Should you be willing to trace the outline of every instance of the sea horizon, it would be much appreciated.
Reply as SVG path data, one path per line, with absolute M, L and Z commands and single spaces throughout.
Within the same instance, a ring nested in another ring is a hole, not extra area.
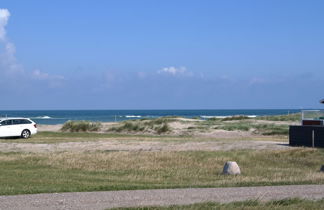
M 89 110 L 72 110 L 65 109 L 67 110 L 0 110 L 0 117 L 22 117 L 29 118 L 40 124 L 62 124 L 70 120 L 81 121 L 79 120 L 105 122 L 116 122 L 134 119 L 150 118 L 150 119 L 169 116 L 176 116 L 188 118 L 198 118 L 203 119 L 228 117 L 238 115 L 244 115 L 253 118 L 258 116 L 271 115 L 282 115 L 296 113 L 300 112 L 303 109 L 119 109 L 95 110 L 97 109 Z

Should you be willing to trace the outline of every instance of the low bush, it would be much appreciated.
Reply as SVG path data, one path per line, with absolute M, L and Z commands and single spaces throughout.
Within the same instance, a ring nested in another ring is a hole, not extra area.
M 223 121 L 229 121 L 236 120 L 240 120 L 251 119 L 247 116 L 245 115 L 236 115 L 238 116 L 234 116 L 226 117 L 220 120 Z
M 242 122 L 236 122 L 234 123 L 227 123 L 221 126 L 219 126 L 215 129 L 222 129 L 230 131 L 236 130 L 243 131 L 249 131 L 250 129 L 254 129 L 254 131 L 253 132 L 257 134 L 268 135 L 288 135 L 289 133 L 289 126 L 287 125 L 265 124 L 267 123 L 262 124 L 258 123 Z
M 166 118 L 158 118 L 156 119 L 146 120 L 142 120 L 126 121 L 122 123 L 122 125 L 110 128 L 108 131 L 119 132 L 139 132 L 143 131 L 150 132 L 154 132 L 158 134 L 166 133 L 170 131 L 171 129 L 169 125 L 168 126 L 168 122 L 174 121 L 174 119 Z
M 295 114 L 281 115 L 265 116 L 260 116 L 256 117 L 256 119 L 261 120 L 278 121 L 299 121 L 301 118 L 301 113 L 293 113 Z
M 100 130 L 102 126 L 101 123 L 97 122 L 81 121 L 68 121 L 62 126 L 61 130 L 67 132 L 65 131 L 72 132 L 85 132 L 98 131 Z
M 230 131 L 236 130 L 245 131 L 249 131 L 252 127 L 253 129 L 253 125 L 250 123 L 229 123 L 224 125 L 219 127 L 219 128 Z

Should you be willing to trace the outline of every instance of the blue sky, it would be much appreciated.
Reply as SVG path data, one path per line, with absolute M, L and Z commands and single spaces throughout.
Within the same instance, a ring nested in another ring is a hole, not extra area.
M 225 109 L 284 108 L 323 108 L 318 101 L 324 97 L 324 1 L 267 0 L 222 1 L 212 0 L 192 1 L 188 0 L 138 1 L 127 0 L 65 1 L 61 0 L 51 1 L 31 0 L 27 1 L 9 0 L 0 0 L 0 83 L 1 109 Z

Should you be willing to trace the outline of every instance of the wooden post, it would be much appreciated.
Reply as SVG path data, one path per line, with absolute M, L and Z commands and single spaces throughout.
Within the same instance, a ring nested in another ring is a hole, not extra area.
M 313 129 L 312 132 L 312 145 L 313 149 L 315 146 L 315 142 L 314 141 L 315 137 L 315 133 Z

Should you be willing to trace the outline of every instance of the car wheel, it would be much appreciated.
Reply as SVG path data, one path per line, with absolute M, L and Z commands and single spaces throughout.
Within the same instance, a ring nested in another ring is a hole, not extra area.
M 22 138 L 27 139 L 30 137 L 30 131 L 26 129 L 27 130 L 23 130 L 21 134 L 21 136 Z

